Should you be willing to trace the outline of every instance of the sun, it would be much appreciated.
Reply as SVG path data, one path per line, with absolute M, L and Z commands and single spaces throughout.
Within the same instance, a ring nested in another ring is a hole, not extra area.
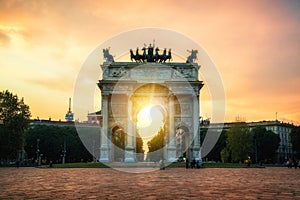
M 141 110 L 138 114 L 138 118 L 137 127 L 140 128 L 145 128 L 149 126 L 152 122 L 152 119 L 150 114 L 152 107 L 153 109 L 152 105 L 149 105 L 147 106 Z
M 143 147 L 145 155 L 147 154 L 149 150 L 147 144 L 148 141 L 150 141 L 152 137 L 156 134 L 163 125 L 163 114 L 157 105 L 149 105 L 145 107 L 138 113 L 137 119 L 138 119 L 137 123 L 137 127 L 139 134 L 143 141 Z

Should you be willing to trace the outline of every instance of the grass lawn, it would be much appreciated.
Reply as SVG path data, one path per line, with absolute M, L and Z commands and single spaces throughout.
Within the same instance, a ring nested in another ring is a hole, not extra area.
M 204 167 L 213 168 L 232 168 L 243 167 L 247 167 L 247 164 L 241 163 L 217 163 L 207 162 L 202 163 L 204 164 Z M 252 167 L 254 166 L 253 164 Z

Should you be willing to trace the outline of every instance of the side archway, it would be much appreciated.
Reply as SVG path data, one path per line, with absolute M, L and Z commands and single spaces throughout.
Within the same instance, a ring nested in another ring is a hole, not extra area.
M 126 135 L 127 135 L 121 126 L 115 125 L 111 130 L 110 138 L 111 140 L 112 145 L 113 143 L 111 150 L 111 160 L 116 162 L 120 162 L 124 161 L 124 153 L 126 142 Z
M 185 158 L 191 160 L 191 143 L 192 139 L 191 138 L 189 129 L 185 126 L 181 125 L 176 128 L 176 135 L 175 133 L 176 139 L 176 155 L 179 161 Z

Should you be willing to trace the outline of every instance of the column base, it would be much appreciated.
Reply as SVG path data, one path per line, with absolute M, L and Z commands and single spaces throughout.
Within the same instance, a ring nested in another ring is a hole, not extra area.
M 131 150 L 126 150 L 125 153 L 125 157 L 124 162 L 135 162 L 136 160 L 136 155 L 134 151 L 135 150 L 129 149 Z
M 106 147 L 101 147 L 100 150 L 100 155 L 99 162 L 110 162 L 109 149 Z
M 194 148 L 192 158 L 194 158 L 196 161 L 201 162 L 202 162 L 202 160 L 199 149 L 195 150 Z
M 176 154 L 176 148 L 174 147 L 168 147 L 167 150 L 167 161 L 169 162 L 173 162 L 177 161 Z

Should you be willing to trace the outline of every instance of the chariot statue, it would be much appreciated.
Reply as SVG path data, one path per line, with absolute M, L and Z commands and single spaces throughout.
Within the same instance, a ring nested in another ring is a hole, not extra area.
M 143 53 L 141 55 L 139 52 L 139 47 L 136 48 L 136 50 L 135 55 L 132 49 L 130 49 L 130 57 L 131 61 L 140 62 L 154 62 L 165 63 L 168 59 L 169 63 L 172 59 L 172 50 L 170 49 L 168 50 L 168 54 L 166 49 L 165 47 L 161 55 L 159 52 L 161 50 L 153 44 L 152 46 L 150 43 L 148 47 L 146 47 L 146 43 L 142 49 Z M 197 56 L 198 50 L 192 50 L 187 50 L 190 54 L 187 58 L 186 63 L 193 63 L 197 60 Z M 109 53 L 110 47 L 103 49 L 103 54 L 106 61 L 107 62 L 114 62 L 114 57 Z
M 168 50 L 168 54 L 166 49 L 165 47 L 162 53 L 163 54 L 159 54 L 160 49 L 157 46 L 156 49 L 154 43 L 152 46 L 150 43 L 148 47 L 145 46 L 147 46 L 146 43 L 142 49 L 143 53 L 144 54 L 140 54 L 139 52 L 139 48 L 137 46 L 136 53 L 134 54 L 132 49 L 130 49 L 130 57 L 131 61 L 142 62 L 156 62 L 163 63 L 167 61 L 168 60 L 172 60 L 172 54 L 171 49 Z M 155 50 L 155 54 L 154 52 Z

